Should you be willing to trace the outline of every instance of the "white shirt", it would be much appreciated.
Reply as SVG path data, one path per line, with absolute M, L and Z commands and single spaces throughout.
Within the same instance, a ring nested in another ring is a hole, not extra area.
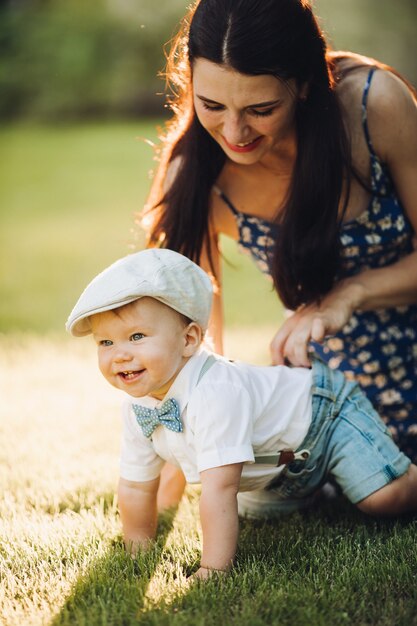
M 180 467 L 189 483 L 200 483 L 200 472 L 212 468 L 235 463 L 244 462 L 239 491 L 248 491 L 265 487 L 284 468 L 272 465 L 254 464 L 254 454 L 275 453 L 284 449 L 297 449 L 303 441 L 311 423 L 312 409 L 312 371 L 305 368 L 291 368 L 284 366 L 256 366 L 238 362 L 230 362 L 220 356 L 197 383 L 201 369 L 210 353 L 202 349 L 189 360 L 180 372 L 163 400 L 159 401 L 149 396 L 138 398 L 129 398 L 123 408 L 123 432 L 120 470 L 122 478 L 139 482 L 152 480 L 158 476 L 165 461 Z M 153 409 L 169 398 L 175 398 L 179 404 L 183 426 L 183 433 L 172 432 L 163 426 L 157 426 L 149 440 L 143 433 L 132 407 L 134 403 Z

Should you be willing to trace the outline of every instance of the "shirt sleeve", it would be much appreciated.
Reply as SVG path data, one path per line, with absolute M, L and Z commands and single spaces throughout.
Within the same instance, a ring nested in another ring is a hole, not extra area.
M 192 412 L 196 415 L 194 425 L 195 445 L 197 460 L 197 468 L 199 472 L 216 467 L 243 462 L 254 463 L 254 456 L 252 443 L 253 423 L 253 408 L 249 394 L 243 386 L 230 381 L 213 384 L 202 384 L 198 387 Z
M 131 402 L 126 401 L 122 408 L 122 419 L 123 423 L 122 434 L 120 466 L 120 476 L 127 480 L 138 482 L 144 482 L 152 480 L 158 477 L 164 464 L 164 460 L 156 454 L 151 441 L 143 435 L 142 431 L 136 420 L 131 406 Z

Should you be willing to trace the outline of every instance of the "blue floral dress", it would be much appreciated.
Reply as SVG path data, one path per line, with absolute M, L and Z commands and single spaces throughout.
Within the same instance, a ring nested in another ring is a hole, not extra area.
M 391 431 L 399 446 L 413 461 L 417 463 L 417 306 L 403 306 L 355 313 L 345 327 L 336 335 L 326 339 L 323 344 L 312 343 L 312 350 L 332 367 L 343 371 L 347 377 L 357 380 Z M 370 154 L 372 195 L 368 208 L 356 218 L 343 224 L 340 232 L 342 267 L 339 278 L 351 276 L 367 269 L 383 267 L 392 264 L 413 251 L 413 229 L 397 196 L 388 171 L 375 153 L 369 134 L 367 120 L 367 97 L 374 70 L 372 69 L 367 78 L 362 101 L 362 118 L 364 131 Z M 278 233 L 278 226 L 260 218 L 239 212 L 220 190 L 220 195 L 235 215 L 239 233 L 239 247 L 243 251 L 250 254 L 263 272 L 270 275 L 269 262 Z

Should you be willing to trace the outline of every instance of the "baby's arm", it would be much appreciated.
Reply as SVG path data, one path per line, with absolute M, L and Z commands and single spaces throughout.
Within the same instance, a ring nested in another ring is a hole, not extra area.
M 130 481 L 123 478 L 119 480 L 118 498 L 119 508 L 123 530 L 124 540 L 126 548 L 132 555 L 136 554 L 138 548 L 146 548 L 150 540 L 154 538 L 156 533 L 157 519 L 157 514 L 156 499 L 159 482 L 159 477 L 145 482 L 140 482 Z
M 202 494 L 200 500 L 200 513 L 203 536 L 203 550 L 200 568 L 194 575 L 194 577 L 203 579 L 208 577 L 212 571 L 227 571 L 232 565 L 236 550 L 239 528 L 237 504 L 237 496 L 243 463 L 236 463 L 206 470 L 201 473 Z

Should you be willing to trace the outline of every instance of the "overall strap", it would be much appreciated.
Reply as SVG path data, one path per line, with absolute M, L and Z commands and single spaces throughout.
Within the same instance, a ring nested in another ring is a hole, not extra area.
M 204 362 L 199 374 L 196 385 L 198 385 L 200 382 L 205 373 L 211 368 L 218 359 L 212 354 L 210 354 Z
M 287 449 L 274 453 L 269 454 L 255 455 L 255 464 L 264 464 L 273 465 L 277 467 L 282 465 L 286 465 L 294 461 L 299 460 L 304 461 L 308 459 L 310 455 L 310 450 L 304 449 L 299 451 L 295 451 Z
M 302 450 L 295 452 L 291 450 L 284 450 L 274 453 L 255 455 L 255 464 L 265 464 L 277 466 L 284 465 L 296 460 L 301 460 L 305 461 L 310 455 L 309 450 Z M 205 374 L 212 366 L 215 362 L 219 360 L 214 354 L 210 354 L 205 361 L 200 371 L 196 385 L 198 385 Z

